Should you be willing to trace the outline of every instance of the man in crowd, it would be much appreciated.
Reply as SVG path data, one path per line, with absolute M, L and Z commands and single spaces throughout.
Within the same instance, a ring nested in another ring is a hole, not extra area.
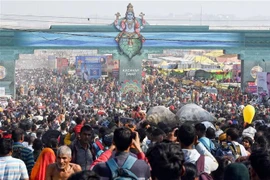
M 67 146 L 61 146 L 57 151 L 57 158 L 56 163 L 51 164 L 47 167 L 46 172 L 46 180 L 60 180 L 58 179 L 65 180 L 67 179 L 73 174 L 81 171 L 81 167 L 79 165 L 71 163 L 71 157 L 72 153 L 70 148 Z
M 186 162 L 190 162 L 194 164 L 196 164 L 201 155 L 204 156 L 204 172 L 209 174 L 213 171 L 215 171 L 218 167 L 218 163 L 214 157 L 211 154 L 204 146 L 201 142 L 198 141 L 198 137 L 196 134 L 195 128 L 193 126 L 186 124 L 184 124 L 179 128 L 177 137 L 181 145 L 182 150 L 184 154 L 185 163 Z M 193 147 L 195 144 L 195 150 Z
M 24 141 L 24 132 L 22 129 L 18 128 L 17 128 L 12 131 L 12 138 L 14 142 L 13 147 L 13 151 L 12 156 L 15 158 L 21 159 L 25 164 L 27 168 L 29 176 L 31 173 L 32 169 L 34 165 L 34 159 L 33 152 L 28 148 L 24 146 L 23 146 L 22 142 Z
M 91 141 L 93 134 L 92 128 L 88 125 L 84 125 L 80 130 L 79 135 L 76 140 L 75 140 L 71 146 L 72 154 L 72 163 L 75 163 L 80 165 L 83 171 L 84 170 L 89 170 L 92 163 L 95 155 L 94 154 L 93 148 L 91 144 Z
M 204 124 L 203 123 L 199 123 L 195 125 L 196 135 L 197 133 L 198 139 L 205 147 L 209 152 L 211 152 L 216 149 L 216 148 L 214 144 L 210 139 L 206 137 L 206 128 Z
M 0 178 L 1 180 L 5 179 L 10 180 L 28 180 L 29 178 L 27 170 L 25 164 L 22 160 L 14 158 L 11 156 L 12 152 L 12 147 L 13 141 L 10 139 L 6 139 L 0 138 Z
M 130 168 L 126 168 L 131 172 L 139 179 L 144 179 L 146 180 L 150 178 L 150 168 L 146 163 L 145 161 L 141 160 L 139 160 L 130 153 L 130 147 L 133 143 L 136 140 L 133 140 L 134 134 L 129 128 L 123 127 L 119 128 L 114 131 L 113 144 L 114 144 L 116 148 L 116 152 L 114 157 L 109 160 L 105 163 L 98 163 L 98 164 L 94 166 L 93 171 L 95 171 L 102 178 L 108 179 L 114 177 L 112 177 L 115 173 L 116 172 L 112 172 L 112 170 L 119 167 L 123 168 L 124 164 L 129 160 L 133 162 L 133 163 Z M 113 162 L 114 166 L 112 167 L 110 162 Z
M 194 94 L 194 88 L 188 85 L 184 87 L 181 79 L 177 77 L 172 81 L 171 76 L 153 76 L 153 79 L 143 79 L 143 93 L 121 92 L 121 83 L 116 80 L 109 77 L 105 79 L 89 80 L 85 81 L 78 79 L 76 75 L 72 76 L 68 76 L 64 73 L 54 72 L 48 69 L 36 69 L 32 70 L 28 69 L 24 70 L 21 69 L 16 72 L 16 85 L 25 87 L 25 93 L 17 94 L 16 99 L 16 103 L 11 103 L 8 108 L 4 108 L 0 113 L 1 129 L 5 131 L 3 136 L 9 139 L 10 131 L 27 119 L 28 119 L 40 128 L 37 134 L 38 138 L 42 140 L 42 134 L 49 129 L 58 128 L 56 119 L 52 125 L 45 117 L 50 114 L 61 123 L 64 119 L 69 129 L 73 130 L 77 136 L 74 142 L 69 133 L 66 137 L 69 140 L 67 145 L 71 144 L 72 154 L 72 161 L 80 165 L 83 170 L 88 170 L 95 156 L 95 152 L 91 150 L 93 141 L 90 137 L 94 135 L 90 126 L 82 128 L 84 120 L 92 118 L 91 123 L 97 132 L 100 126 L 95 126 L 97 121 L 101 126 L 107 121 L 111 123 L 107 126 L 111 128 L 114 123 L 119 122 L 120 117 L 130 117 L 132 114 L 132 110 L 137 103 L 141 104 L 141 110 L 146 110 L 152 106 L 163 105 L 165 99 L 169 106 L 174 107 L 175 112 L 187 101 L 195 101 L 198 105 L 207 110 L 217 118 L 224 119 L 218 126 L 223 130 L 231 125 L 229 122 L 237 122 L 241 124 L 243 117 L 242 109 L 240 110 L 240 104 L 255 103 L 256 114 L 253 120 L 258 119 L 269 120 L 270 114 L 270 109 L 266 107 L 260 108 L 256 96 L 249 94 L 242 94 L 239 87 L 234 90 L 227 89 L 225 90 L 220 89 L 217 96 L 213 97 L 198 90 L 199 95 Z M 179 139 L 183 149 L 186 161 L 196 164 L 201 154 L 205 156 L 205 165 L 204 169 L 208 174 L 218 166 L 215 160 L 207 150 L 212 151 L 206 142 L 206 149 L 202 142 L 199 143 L 200 139 L 204 134 L 196 134 L 200 137 L 198 142 L 196 136 L 188 128 L 182 128 L 189 133 L 179 133 Z M 170 134 L 165 141 L 174 141 L 174 133 L 169 130 L 160 127 L 156 127 L 150 123 L 152 128 L 148 128 L 147 133 L 148 139 L 144 140 L 147 146 L 152 139 L 151 145 L 155 146 L 158 142 L 162 141 L 164 137 L 164 133 L 155 128 L 161 128 L 168 135 Z M 241 146 L 237 144 L 239 134 L 229 129 L 227 132 L 229 144 L 233 144 L 234 150 L 236 156 L 243 156 L 245 151 L 241 152 Z M 14 148 L 13 156 L 21 159 L 25 161 L 26 165 L 30 169 L 31 164 L 29 158 L 26 160 L 22 159 L 27 156 L 22 148 Z M 80 119 L 77 127 L 73 129 L 70 125 L 73 121 Z M 44 120 L 33 121 L 32 117 L 36 117 L 40 115 L 43 116 Z M 19 146 L 24 133 L 19 137 L 14 135 L 18 141 Z M 56 118 L 64 116 L 62 107 L 66 109 L 65 118 Z M 30 132 L 30 127 L 23 127 L 26 131 Z M 104 120 L 103 113 L 110 115 Z M 59 142 L 63 144 L 64 133 Z M 268 134 L 267 127 L 263 127 L 267 136 Z M 254 139 L 260 146 L 262 142 Z M 196 149 L 192 149 L 193 144 L 196 144 Z M 218 137 L 222 130 L 216 132 Z M 40 78 L 48 77 L 41 82 Z M 102 107 L 102 113 L 99 112 L 99 107 Z M 230 121 L 226 124 L 225 119 Z M 203 84 L 211 85 L 207 82 Z M 226 142 L 226 133 L 224 140 Z M 139 109 L 136 109 L 140 114 Z
M 184 157 L 183 153 L 179 144 L 171 143 L 160 143 L 150 148 L 146 156 L 148 156 L 147 157 L 152 169 L 151 173 L 152 179 L 164 180 L 167 179 L 173 180 L 180 179 L 181 177 L 184 173 L 183 162 L 184 164 Z
M 235 158 L 235 159 L 239 159 L 238 158 L 243 156 L 243 157 L 247 156 L 247 153 L 243 145 L 237 142 L 237 141 L 239 137 L 239 133 L 237 129 L 235 128 L 229 128 L 226 132 L 227 138 L 227 142 L 229 142 L 229 144 L 233 153 L 233 154 Z

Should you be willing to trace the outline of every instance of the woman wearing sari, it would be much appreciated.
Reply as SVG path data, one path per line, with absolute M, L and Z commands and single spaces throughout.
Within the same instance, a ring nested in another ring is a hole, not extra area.
M 32 170 L 31 177 L 30 175 L 30 180 L 43 180 L 45 179 L 46 171 L 46 167 L 50 164 L 54 163 L 56 161 L 56 157 L 54 151 L 50 148 L 44 148 L 40 154 Z

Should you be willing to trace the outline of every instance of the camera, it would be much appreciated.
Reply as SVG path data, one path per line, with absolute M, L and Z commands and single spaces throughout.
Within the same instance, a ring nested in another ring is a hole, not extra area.
M 132 132 L 132 139 L 135 139 L 136 137 L 136 133 L 134 132 Z

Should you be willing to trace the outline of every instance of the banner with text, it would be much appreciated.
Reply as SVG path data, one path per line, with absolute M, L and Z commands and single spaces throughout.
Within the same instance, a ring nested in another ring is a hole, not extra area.
M 76 74 L 80 76 L 81 76 L 82 79 L 87 80 L 100 78 L 102 74 L 102 64 L 106 64 L 106 56 L 76 56 L 76 60 L 75 64 L 76 68 Z
M 263 95 L 268 95 L 269 97 L 270 93 L 270 72 L 258 72 L 257 75 L 257 85 L 258 89 L 257 90 L 258 94 Z
M 142 57 L 138 56 L 133 57 L 132 60 L 130 60 L 125 56 L 121 56 L 120 58 L 120 62 L 119 79 L 121 84 L 121 88 L 123 93 L 126 93 L 130 91 L 137 92 L 141 92 L 142 90 L 141 86 L 142 80 Z

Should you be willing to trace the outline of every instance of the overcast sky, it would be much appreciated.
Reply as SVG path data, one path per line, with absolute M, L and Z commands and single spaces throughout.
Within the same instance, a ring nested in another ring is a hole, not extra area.
M 231 14 L 235 15 L 239 17 L 260 16 L 270 16 L 270 1 L 221 1 L 217 0 L 213 1 L 161 1 L 143 1 L 139 0 L 127 1 L 94 1 L 90 0 L 80 1 L 51 1 L 49 0 L 45 1 L 37 0 L 29 1 L 19 0 L 15 1 L 9 0 L 0 0 L 1 7 L 0 12 L 2 14 L 24 14 L 39 15 L 62 16 L 86 17 L 95 14 L 101 16 L 105 15 L 114 17 L 115 12 L 119 11 L 120 13 L 124 14 L 127 5 L 130 1 L 134 5 L 134 9 L 137 14 L 142 11 L 147 15 L 153 15 L 157 14 L 162 15 L 174 14 L 195 13 L 199 13 L 202 6 L 203 13 L 212 14 Z
M 168 1 L 152 0 L 144 1 L 140 0 L 126 1 L 125 0 L 119 1 L 114 1 L 110 0 L 106 1 L 95 1 L 91 0 L 79 1 L 64 1 L 62 0 L 58 1 L 46 0 L 48 1 L 34 0 L 30 1 L 20 0 L 15 1 L 9 0 L 0 0 L 0 12 L 2 20 L 4 19 L 17 18 L 30 18 L 23 16 L 7 16 L 7 14 L 22 15 L 47 16 L 60 17 L 76 17 L 83 18 L 87 17 L 96 19 L 104 17 L 114 20 L 116 12 L 120 12 L 123 18 L 129 1 L 133 4 L 136 17 L 141 12 L 145 12 L 145 19 L 159 17 L 169 18 L 174 16 L 172 15 L 182 15 L 186 14 L 197 15 L 201 13 L 204 15 L 215 15 L 217 16 L 221 14 L 231 16 L 238 19 L 245 19 L 249 17 L 255 17 L 259 18 L 261 17 L 268 18 L 270 23 L 270 0 L 260 1 L 243 1 L 239 0 L 235 1 L 223 1 L 219 0 L 211 1 L 183 1 L 179 0 L 175 1 Z M 66 20 L 61 19 L 62 22 Z M 70 21 L 69 19 L 65 21 Z

